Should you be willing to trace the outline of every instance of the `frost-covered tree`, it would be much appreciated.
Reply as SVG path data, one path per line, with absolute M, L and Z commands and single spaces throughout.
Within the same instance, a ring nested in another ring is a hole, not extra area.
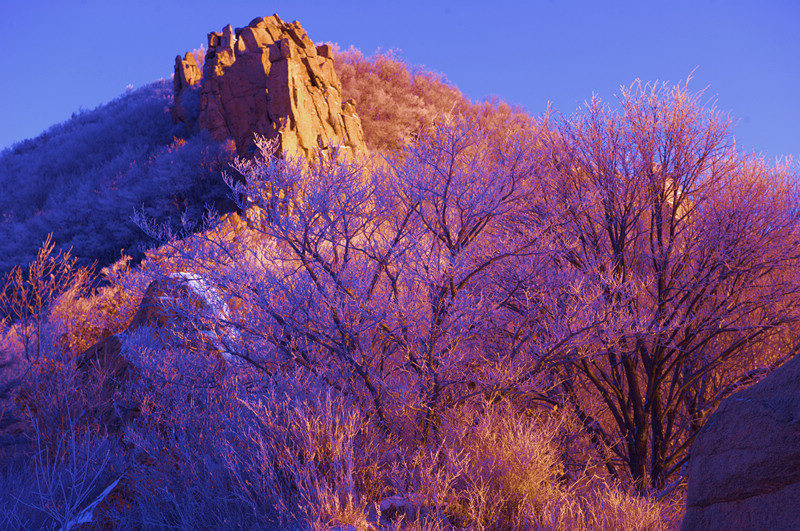
M 234 236 L 222 226 L 181 245 L 183 265 L 206 277 L 234 300 L 230 325 L 239 329 L 241 342 L 229 350 L 247 362 L 271 372 L 297 366 L 336 387 L 360 396 L 387 430 L 409 421 L 425 437 L 439 438 L 439 415 L 468 395 L 495 390 L 538 363 L 521 355 L 502 372 L 492 369 L 498 358 L 482 356 L 488 325 L 505 319 L 507 294 L 493 289 L 491 280 L 500 267 L 514 259 L 538 260 L 547 254 L 536 249 L 547 220 L 523 233 L 514 230 L 514 219 L 540 196 L 533 174 L 537 161 L 533 131 L 488 129 L 472 118 L 452 118 L 422 132 L 394 158 L 362 162 L 320 157 L 320 162 L 310 166 L 302 160 L 275 157 L 262 141 L 260 157 L 236 161 L 238 196 L 242 196 L 249 236 Z
M 772 341 L 800 318 L 797 275 L 800 212 L 796 187 L 783 169 L 767 167 L 761 160 L 735 152 L 727 120 L 682 87 L 636 84 L 621 93 L 619 110 L 612 110 L 595 98 L 575 118 L 562 120 L 548 138 L 550 201 L 563 220 L 553 262 L 553 275 L 570 274 L 585 289 L 597 290 L 596 308 L 605 321 L 593 330 L 593 338 L 572 351 L 572 361 L 561 368 L 562 390 L 594 431 L 626 467 L 638 488 L 661 488 L 682 467 L 695 434 L 720 400 L 793 352 L 798 343 Z M 563 296 L 566 305 L 572 295 Z

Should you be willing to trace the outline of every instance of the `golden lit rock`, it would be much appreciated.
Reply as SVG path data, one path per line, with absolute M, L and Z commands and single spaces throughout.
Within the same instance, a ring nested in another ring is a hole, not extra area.
M 333 51 L 330 45 L 315 46 L 298 21 L 288 23 L 274 16 L 254 19 L 247 27 L 233 30 L 227 25 L 221 33 L 210 33 L 201 80 L 194 81 L 196 64 L 191 54 L 176 62 L 175 101 L 173 116 L 191 126 L 195 125 L 190 111 L 181 108 L 184 93 L 199 82 L 199 113 L 195 122 L 200 128 L 208 130 L 216 139 L 233 138 L 240 156 L 251 152 L 254 146 L 255 133 L 269 139 L 277 138 L 279 151 L 285 155 L 298 154 L 313 158 L 318 150 L 337 145 L 354 153 L 367 153 L 360 121 L 353 102 L 342 102 L 342 86 L 333 68 Z

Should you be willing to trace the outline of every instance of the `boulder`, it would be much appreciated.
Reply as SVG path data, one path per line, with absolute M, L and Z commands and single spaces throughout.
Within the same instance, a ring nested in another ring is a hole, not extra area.
M 693 442 L 690 454 L 686 512 L 682 529 L 800 529 L 800 354 L 751 387 L 736 393 L 723 401 Z
M 96 343 L 83 352 L 77 359 L 76 364 L 78 369 L 88 369 L 89 366 L 93 365 L 104 372 L 107 376 L 115 381 L 120 382 L 127 380 L 129 374 L 132 368 L 131 364 L 121 356 L 122 345 L 121 341 L 117 335 L 112 335 L 101 340 Z
M 124 387 L 133 373 L 134 367 L 122 354 L 122 342 L 116 334 L 99 341 L 87 349 L 77 358 L 76 363 L 78 374 L 99 383 L 97 402 L 92 408 L 92 413 L 110 433 L 116 433 L 127 423 L 138 415 L 139 409 L 136 404 L 125 403 L 119 402 L 117 392 Z
M 196 120 L 196 126 L 209 131 L 216 140 L 233 138 L 239 155 L 247 155 L 254 150 L 254 134 L 276 140 L 280 153 L 314 158 L 319 151 L 338 145 L 343 152 L 367 153 L 360 121 L 351 102 L 342 102 L 342 88 L 333 66 L 333 49 L 328 45 L 315 46 L 298 21 L 288 23 L 274 16 L 254 19 L 248 26 L 233 30 L 229 24 L 220 32 L 210 32 L 201 80 L 197 78 L 198 67 L 191 54 L 175 60 L 175 106 L 172 112 L 174 118 L 195 127 L 192 111 L 187 104 L 195 90 L 199 90 L 199 113 Z
M 145 326 L 156 328 L 164 327 L 176 317 L 169 310 L 169 299 L 178 299 L 188 295 L 185 285 L 173 275 L 156 279 L 149 284 L 144 293 L 142 300 L 127 329 L 129 331 Z
M 130 332 L 142 327 L 161 328 L 186 325 L 172 309 L 180 307 L 182 301 L 187 301 L 201 314 L 205 315 L 212 322 L 226 321 L 230 319 L 230 310 L 216 289 L 200 276 L 192 273 L 179 272 L 152 281 L 146 289 L 141 302 L 126 331 Z M 117 430 L 138 414 L 138 407 L 134 405 L 123 405 L 115 402 L 116 393 L 125 386 L 135 370 L 134 365 L 122 355 L 122 342 L 120 336 L 115 334 L 100 340 L 78 356 L 76 366 L 80 374 L 87 378 L 96 378 L 100 375 L 101 388 L 96 415 L 111 432 Z M 231 361 L 232 356 L 224 342 L 237 340 L 237 331 L 223 325 L 220 330 L 200 329 L 197 335 L 205 347 L 218 352 L 222 363 Z M 190 327 L 195 328 L 198 323 L 191 323 Z

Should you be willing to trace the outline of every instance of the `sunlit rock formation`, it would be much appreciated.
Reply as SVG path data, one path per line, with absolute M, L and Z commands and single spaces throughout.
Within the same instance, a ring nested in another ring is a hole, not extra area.
M 202 73 L 192 52 L 188 52 L 183 58 L 176 56 L 175 74 L 173 79 L 174 103 L 170 111 L 174 122 L 183 122 L 193 126 L 197 119 L 197 113 L 199 109 L 198 92 L 202 77 Z
M 800 529 L 800 356 L 796 356 L 757 384 L 724 400 L 697 436 L 691 449 L 686 515 L 682 529 Z
M 287 23 L 274 16 L 255 19 L 246 27 L 233 30 L 229 24 L 221 33 L 210 32 L 202 75 L 192 54 L 177 58 L 175 68 L 175 106 L 172 112 L 174 119 L 208 130 L 217 140 L 232 137 L 241 156 L 253 150 L 253 135 L 258 134 L 269 139 L 277 138 L 280 151 L 284 154 L 314 155 L 319 149 L 326 150 L 335 145 L 355 153 L 366 153 L 361 123 L 352 101 L 342 102 L 342 88 L 333 66 L 333 51 L 329 45 L 315 46 L 298 21 Z M 198 109 L 194 113 L 192 108 L 195 91 L 199 96 Z

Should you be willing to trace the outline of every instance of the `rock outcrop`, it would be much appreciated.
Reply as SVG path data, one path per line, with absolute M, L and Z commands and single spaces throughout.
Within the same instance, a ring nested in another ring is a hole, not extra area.
M 800 354 L 757 384 L 724 400 L 694 440 L 690 455 L 686 513 L 682 529 L 800 529 Z
M 198 118 L 199 106 L 199 92 L 202 73 L 192 52 L 187 52 L 183 58 L 176 56 L 175 73 L 173 80 L 174 104 L 170 110 L 174 123 L 183 122 L 193 127 Z
M 367 153 L 361 124 L 352 101 L 343 102 L 341 84 L 334 70 L 332 48 L 328 45 L 315 46 L 298 21 L 287 23 L 274 16 L 254 19 L 247 27 L 234 29 L 229 25 L 221 31 L 208 34 L 208 45 L 201 77 L 195 58 L 190 54 L 176 59 L 174 84 L 175 106 L 172 111 L 173 118 L 195 126 L 193 115 L 197 112 L 196 125 L 207 130 L 218 140 L 232 137 L 241 156 L 253 150 L 254 133 L 277 141 L 281 152 L 288 155 L 299 154 L 312 158 L 320 149 L 326 150 L 335 145 L 355 153 Z M 199 92 L 199 109 L 195 111 L 191 108 L 195 91 Z

